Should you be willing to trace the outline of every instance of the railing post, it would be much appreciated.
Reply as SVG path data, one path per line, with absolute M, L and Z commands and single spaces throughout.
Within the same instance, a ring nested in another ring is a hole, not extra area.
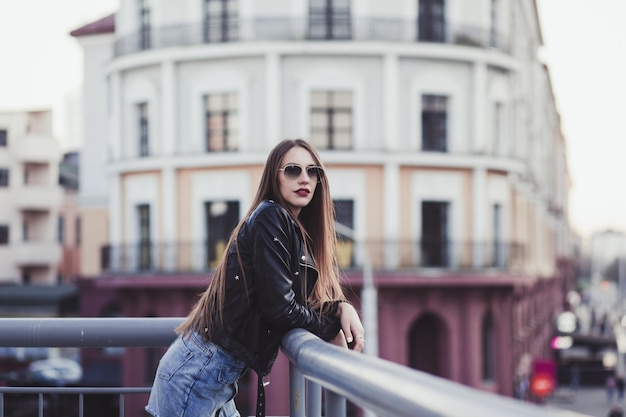
M 296 366 L 290 363 L 289 367 L 290 381 L 290 417 L 305 417 L 305 379 Z
M 325 390 L 325 395 L 326 415 L 335 417 L 346 417 L 347 408 L 346 403 L 346 398 L 334 392 L 329 390 Z
M 44 413 L 44 400 L 43 395 L 44 394 L 40 393 L 38 395 L 38 417 L 43 417 Z
M 322 386 L 309 380 L 306 383 L 306 413 L 307 417 L 321 417 L 322 413 Z

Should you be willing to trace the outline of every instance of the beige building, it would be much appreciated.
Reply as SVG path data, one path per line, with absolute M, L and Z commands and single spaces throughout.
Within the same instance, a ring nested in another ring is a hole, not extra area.
M 58 183 L 58 167 L 61 157 L 58 144 L 52 135 L 51 124 L 51 111 L 24 111 L 0 112 L 0 283 L 29 284 L 55 284 L 57 276 L 57 265 L 61 259 L 61 251 L 57 236 L 57 224 L 63 193 Z

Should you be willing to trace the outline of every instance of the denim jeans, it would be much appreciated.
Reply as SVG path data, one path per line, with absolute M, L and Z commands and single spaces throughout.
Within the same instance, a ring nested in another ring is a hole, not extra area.
M 213 343 L 203 341 L 199 334 L 194 333 L 188 338 L 178 337 L 169 348 L 160 361 L 145 411 L 156 417 L 241 417 L 233 401 L 238 389 L 237 381 L 247 369 L 244 363 L 234 358 L 221 348 Z

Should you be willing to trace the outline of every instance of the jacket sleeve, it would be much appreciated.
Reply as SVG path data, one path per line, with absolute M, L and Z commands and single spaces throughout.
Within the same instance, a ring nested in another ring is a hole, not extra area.
M 293 287 L 293 278 L 298 269 L 298 265 L 290 265 L 293 254 L 290 253 L 291 237 L 290 233 L 295 233 L 290 219 L 279 212 L 280 208 L 264 210 L 257 218 L 252 235 L 252 247 L 254 267 L 254 279 L 258 304 L 266 321 L 274 328 L 285 331 L 295 328 L 303 328 L 308 330 L 327 341 L 335 337 L 340 330 L 340 320 L 334 316 L 321 315 L 315 310 L 298 303 Z

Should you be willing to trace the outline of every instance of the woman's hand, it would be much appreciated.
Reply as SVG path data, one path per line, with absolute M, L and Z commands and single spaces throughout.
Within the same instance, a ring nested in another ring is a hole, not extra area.
M 348 347 L 345 336 L 342 330 L 340 330 L 335 338 L 329 341 L 329 343 L 333 344 L 342 348 L 348 349 Z
M 357 312 L 351 304 L 345 302 L 341 302 L 338 307 L 337 315 L 340 319 L 342 329 L 336 338 L 343 336 L 344 338 L 344 343 L 350 344 L 354 341 L 352 348 L 354 351 L 359 352 L 363 351 L 365 342 L 364 335 L 364 329 Z

